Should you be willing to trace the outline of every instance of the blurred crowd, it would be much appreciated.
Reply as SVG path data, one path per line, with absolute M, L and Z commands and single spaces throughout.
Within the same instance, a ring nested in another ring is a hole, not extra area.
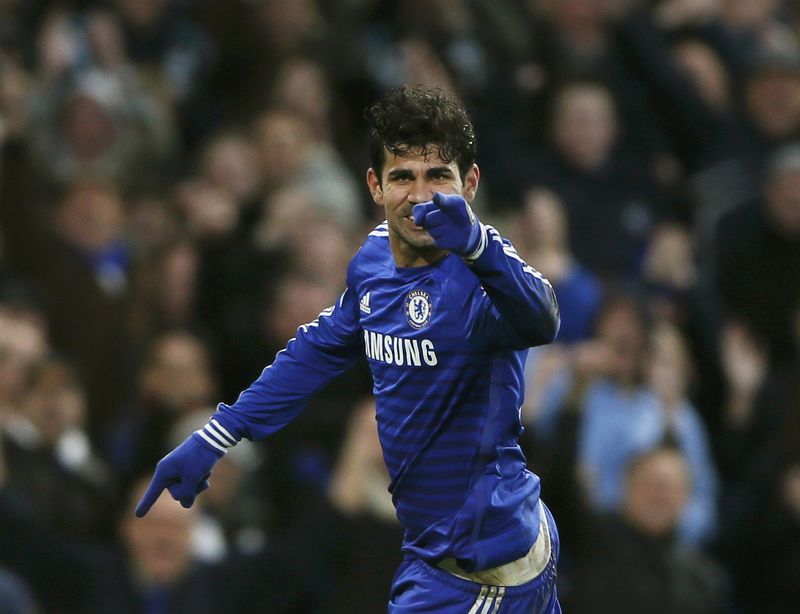
M 342 290 L 347 262 L 380 215 L 363 183 L 368 159 L 362 110 L 388 88 L 405 83 L 432 84 L 460 96 L 474 117 L 483 182 L 476 206 L 556 288 L 563 320 L 557 343 L 529 352 L 523 447 L 562 532 L 559 591 L 566 612 L 680 614 L 800 612 L 800 1 L 786 0 L 0 0 L 0 612 L 276 612 L 292 614 L 383 611 L 401 540 L 376 439 L 370 377 L 363 363 L 316 395 L 300 419 L 265 442 L 242 443 L 219 463 L 209 489 L 188 512 L 165 496 L 144 520 L 130 513 L 157 460 L 204 422 L 218 401 L 232 402 L 303 323 L 315 318 Z

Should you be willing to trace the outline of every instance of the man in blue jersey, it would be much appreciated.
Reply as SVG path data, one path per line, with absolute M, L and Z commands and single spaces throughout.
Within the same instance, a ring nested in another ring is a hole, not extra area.
M 389 613 L 423 612 L 477 614 L 560 612 L 554 583 L 559 540 L 552 517 L 540 498 L 539 478 L 527 470 L 519 443 L 524 361 L 528 347 L 552 342 L 559 325 L 558 306 L 550 284 L 519 257 L 509 242 L 476 218 L 470 207 L 479 184 L 474 129 L 464 108 L 439 90 L 403 87 L 390 91 L 368 111 L 371 165 L 366 181 L 375 202 L 385 210 L 386 221 L 374 228 L 350 263 L 343 295 L 314 321 L 299 328 L 296 335 L 233 405 L 220 404 L 208 424 L 160 461 L 135 514 L 143 516 L 165 488 L 187 508 L 206 487 L 214 463 L 242 438 L 257 439 L 275 432 L 297 416 L 314 392 L 365 355 L 373 376 L 378 429 L 397 515 L 405 530 L 402 563 L 392 584 Z

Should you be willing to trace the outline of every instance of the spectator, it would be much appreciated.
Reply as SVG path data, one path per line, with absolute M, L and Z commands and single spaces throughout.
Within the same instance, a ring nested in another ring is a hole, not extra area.
M 113 0 L 121 20 L 122 41 L 127 56 L 136 66 L 141 78 L 151 86 L 159 98 L 166 100 L 180 122 L 181 142 L 188 147 L 193 147 L 209 134 L 217 117 L 217 109 L 208 91 L 207 78 L 213 66 L 215 51 L 213 44 L 201 27 L 189 18 L 179 9 L 175 0 L 151 0 L 144 2 L 133 0 Z
M 198 522 L 198 510 L 185 511 L 176 501 L 165 498 L 153 506 L 154 515 L 143 522 L 134 519 L 132 507 L 147 485 L 138 481 L 132 489 L 119 528 L 123 550 L 98 559 L 93 590 L 87 611 L 142 612 L 181 612 L 208 613 L 232 610 L 243 612 L 273 611 L 283 614 L 299 614 L 306 611 L 287 567 L 278 567 L 274 559 L 260 559 L 216 566 L 200 563 L 192 553 L 192 533 Z
M 323 143 L 334 143 L 333 106 L 334 102 L 331 89 L 322 65 L 312 60 L 297 57 L 287 59 L 280 68 L 273 86 L 272 95 L 273 104 L 278 107 L 296 109 L 308 123 L 315 139 Z
M 718 543 L 719 551 L 725 555 L 737 578 L 740 597 L 747 605 L 746 612 L 759 610 L 764 590 L 769 590 L 776 607 L 792 601 L 796 585 L 792 572 L 793 544 L 797 534 L 794 518 L 796 503 L 794 496 L 797 440 L 800 429 L 797 424 L 798 382 L 798 364 L 796 360 L 780 368 L 770 367 L 767 351 L 742 324 L 734 321 L 727 323 L 723 332 L 720 352 L 727 383 L 726 429 L 718 439 L 718 455 L 723 466 L 726 487 L 721 538 Z M 745 552 L 762 547 L 752 530 L 744 525 L 757 518 L 773 529 L 764 538 L 763 547 L 774 548 L 780 570 L 773 580 L 754 568 Z M 793 319 L 793 339 L 796 346 L 800 338 L 800 310 L 795 309 Z
M 30 612 L 35 611 L 35 603 L 26 585 L 16 576 L 0 567 L 0 610 L 9 614 L 24 614 Z
M 37 519 L 37 510 L 25 496 L 15 490 L 9 483 L 3 446 L 3 438 L 0 436 L 0 575 L 4 578 L 0 581 L 4 586 L 0 590 L 0 606 L 3 612 L 37 612 L 78 611 L 85 606 L 89 586 L 88 571 L 81 547 L 51 529 L 44 528 Z M 22 607 L 26 609 L 15 610 L 10 607 Z
M 709 544 L 714 537 L 718 521 L 717 509 L 719 492 L 718 476 L 706 426 L 688 397 L 693 368 L 686 342 L 679 330 L 673 325 L 666 323 L 658 323 L 651 334 L 648 370 L 648 383 L 653 392 L 660 410 L 658 420 L 662 424 L 652 430 L 649 436 L 644 433 L 656 425 L 643 426 L 635 436 L 641 437 L 639 444 L 641 450 L 658 441 L 673 440 L 686 458 L 691 476 L 690 493 L 678 524 L 678 535 L 684 541 L 699 544 Z
M 549 27 L 549 52 L 561 62 L 553 62 L 553 68 L 560 71 L 560 76 L 572 77 L 577 74 L 589 74 L 606 65 L 607 41 L 607 33 L 603 24 L 603 8 L 599 3 L 587 2 L 583 0 L 570 0 L 563 2 L 549 0 L 534 5 Z
M 133 198 L 129 201 L 128 230 L 128 237 L 132 256 L 137 265 L 146 262 L 175 239 L 181 231 L 178 216 L 167 200 L 160 196 L 149 194 L 144 194 Z
M 649 322 L 633 297 L 624 294 L 612 295 L 607 296 L 597 318 L 593 337 L 582 344 L 577 344 L 568 351 L 556 351 L 552 353 L 546 376 L 539 379 L 540 406 L 534 417 L 533 425 L 539 435 L 547 439 L 552 437 L 558 415 L 571 398 L 577 399 L 579 408 L 588 405 L 592 396 L 619 395 L 618 406 L 636 406 L 647 395 L 644 384 L 647 340 L 649 333 Z M 609 399 L 609 404 L 615 403 Z
M 247 443 L 220 460 L 219 471 L 215 470 L 214 485 L 209 491 L 200 508 L 199 518 L 192 535 L 192 549 L 197 559 L 209 563 L 218 563 L 231 559 L 240 554 L 252 555 L 264 550 L 268 537 L 266 530 L 269 517 L 268 505 L 264 494 L 266 490 L 254 477 L 263 458 L 255 444 Z M 204 426 L 214 408 L 205 408 L 190 412 L 175 423 L 169 432 L 169 446 L 175 446 L 193 431 Z
M 684 71 L 695 86 L 697 93 L 707 105 L 721 113 L 731 113 L 733 104 L 732 77 L 722 59 L 712 46 L 699 37 L 687 37 L 679 39 L 672 47 L 672 55 L 678 67 Z
M 800 63 L 797 51 L 790 49 L 766 49 L 750 55 L 732 39 L 731 32 L 711 16 L 703 3 L 676 2 L 668 3 L 682 8 L 660 25 L 656 15 L 639 9 L 629 13 L 614 28 L 616 45 L 619 55 L 636 77 L 658 101 L 653 108 L 668 128 L 671 146 L 686 173 L 687 184 L 694 203 L 693 220 L 702 243 L 710 243 L 719 216 L 729 209 L 748 202 L 756 196 L 760 186 L 765 158 L 777 148 L 795 139 L 800 129 Z M 735 92 L 742 92 L 729 104 L 723 104 L 710 93 L 708 78 L 700 82 L 680 45 L 674 53 L 668 43 L 670 34 L 679 28 L 702 31 L 702 38 L 718 54 L 728 73 L 738 81 Z
M 520 171 L 529 186 L 543 186 L 552 190 L 563 200 L 568 222 L 570 248 L 581 265 L 604 280 L 633 278 L 637 273 L 648 234 L 659 213 L 650 179 L 620 146 L 616 106 L 609 88 L 600 82 L 573 82 L 559 87 L 554 99 L 551 143 L 546 152 L 528 160 Z
M 218 5 L 212 2 L 202 2 L 192 7 L 192 12 L 198 16 L 218 44 L 215 54 L 214 70 L 209 77 L 209 83 L 216 106 L 221 112 L 223 125 L 250 120 L 268 104 L 273 85 L 284 62 L 292 57 L 313 57 L 325 62 L 327 72 L 348 67 L 352 63 L 342 59 L 341 49 L 349 48 L 355 43 L 356 33 L 352 38 L 341 35 L 342 30 L 335 30 L 321 10 L 320 3 L 315 0 L 300 0 L 288 3 L 279 0 L 254 3 L 245 0 L 237 0 L 231 5 Z M 325 8 L 349 10 L 350 6 L 336 3 Z M 330 35 L 336 31 L 335 41 Z M 349 20 L 346 26 L 354 26 Z M 240 75 L 249 75 L 244 80 Z
M 316 203 L 311 195 L 300 189 L 282 189 L 269 199 L 261 222 L 255 230 L 254 240 L 260 251 L 280 253 L 293 272 L 316 280 L 325 285 L 330 285 L 332 275 L 344 272 L 352 246 L 351 232 L 349 227 Z M 309 244 L 302 239 L 310 234 L 316 237 L 314 244 Z M 338 293 L 338 288 L 331 287 L 331 297 Z
M 579 359 L 577 387 L 581 386 L 581 370 L 594 361 L 594 368 L 607 375 L 590 380 L 582 404 L 582 420 L 579 437 L 578 462 L 586 478 L 588 497 L 598 509 L 615 509 L 619 504 L 622 491 L 623 467 L 636 451 L 653 447 L 665 438 L 674 440 L 689 460 L 694 486 L 693 497 L 681 524 L 681 539 L 694 543 L 701 543 L 708 538 L 714 526 L 715 510 L 715 473 L 708 448 L 704 426 L 694 410 L 685 403 L 681 390 L 686 390 L 688 366 L 675 337 L 659 340 L 662 346 L 654 345 L 655 355 L 647 351 L 648 336 L 652 335 L 632 305 L 624 302 L 610 305 L 603 315 L 598 330 L 600 343 L 595 356 L 585 355 Z M 645 366 L 649 363 L 654 368 L 648 373 Z
M 757 204 L 734 209 L 719 223 L 715 256 L 716 284 L 725 312 L 731 317 L 742 319 L 758 338 L 766 343 L 773 361 L 787 361 L 792 353 L 792 312 L 800 297 L 800 277 L 796 273 L 800 264 L 800 199 L 797 195 L 800 184 L 800 145 L 794 144 L 781 149 L 770 159 L 766 183 L 761 199 Z M 769 302 L 761 300 L 764 295 L 770 296 Z
M 655 612 L 669 614 L 720 614 L 726 611 L 728 595 L 727 579 L 718 564 L 698 550 L 681 546 L 674 537 L 677 524 L 682 516 L 691 488 L 690 472 L 687 462 L 680 452 L 667 446 L 650 450 L 630 459 L 627 465 L 623 501 L 620 511 L 609 516 L 589 518 L 581 534 L 585 540 L 572 543 L 576 566 L 567 607 L 586 614 Z
M 596 338 L 552 358 L 558 362 L 542 396 L 542 413 L 533 424 L 543 439 L 551 439 L 551 445 L 570 447 L 563 443 L 565 430 L 576 421 L 577 441 L 576 458 L 587 500 L 597 511 L 619 510 L 623 490 L 624 468 L 631 457 L 640 452 L 656 447 L 663 441 L 672 442 L 688 460 L 692 479 L 691 497 L 680 523 L 679 537 L 683 542 L 699 545 L 709 542 L 716 524 L 717 476 L 704 423 L 686 396 L 690 371 L 685 343 L 677 330 L 665 324 L 652 328 L 637 304 L 627 297 L 610 298 L 599 317 Z M 579 413 L 577 417 L 569 415 L 570 408 Z
M 336 613 L 382 611 L 386 606 L 386 595 L 399 560 L 395 546 L 402 540 L 402 528 L 397 520 L 388 490 L 389 478 L 383 462 L 374 415 L 374 401 L 370 398 L 363 398 L 357 403 L 350 416 L 337 462 L 331 477 L 326 499 L 318 513 L 313 514 L 309 520 L 318 528 L 336 526 L 336 531 L 325 530 L 327 537 L 321 536 L 326 546 L 325 555 L 321 557 L 324 565 L 321 575 L 332 579 L 322 602 L 323 611 Z M 316 535 L 316 531 L 309 527 L 309 531 Z
M 731 384 L 731 435 L 726 442 L 726 461 L 732 470 L 728 482 L 730 489 L 725 508 L 724 538 L 719 541 L 719 550 L 726 558 L 736 581 L 737 602 L 743 604 L 743 613 L 791 608 L 798 598 L 798 545 L 800 537 L 798 486 L 800 482 L 800 460 L 797 452 L 800 441 L 800 423 L 797 410 L 800 394 L 798 387 L 798 361 L 783 370 L 768 370 L 765 352 L 755 346 L 742 329 L 731 326 L 727 335 L 725 352 L 732 376 L 739 376 L 744 382 Z M 793 321 L 793 336 L 796 343 L 800 339 L 800 309 L 795 309 Z M 769 573 L 756 565 L 753 557 L 768 556 L 772 563 Z M 739 414 L 739 402 L 746 402 L 749 397 L 750 401 Z M 762 523 L 762 532 L 755 529 L 754 522 Z M 745 455 L 749 462 L 740 462 Z M 736 458 L 740 459 L 738 465 L 733 465 Z
M 85 431 L 86 413 L 85 393 L 76 373 L 68 363 L 56 358 L 49 358 L 32 368 L 19 411 L 9 419 L 3 434 L 9 485 L 26 497 L 35 508 L 37 517 L 44 527 L 70 536 L 97 540 L 108 536 L 110 528 L 105 510 L 113 505 L 115 486 L 114 478 L 93 447 Z
M 197 246 L 190 239 L 177 237 L 158 249 L 150 258 L 139 265 L 134 282 L 134 303 L 132 307 L 132 328 L 139 342 L 146 345 L 155 337 L 165 332 L 178 329 L 199 330 L 203 328 L 200 319 L 200 308 L 198 304 L 199 258 Z
M 176 195 L 176 200 L 179 210 L 185 221 L 186 227 L 192 237 L 200 244 L 213 243 L 232 234 L 239 222 L 239 209 L 238 204 L 231 193 L 224 189 L 217 188 L 200 180 L 189 180 L 179 184 Z
M 642 282 L 647 291 L 648 311 L 657 319 L 663 319 L 679 325 L 690 324 L 697 316 L 695 309 L 697 277 L 698 273 L 692 250 L 692 237 L 685 227 L 677 223 L 664 223 L 657 228 L 652 235 L 644 255 L 641 272 Z
M 10 298 L 0 304 L 0 428 L 15 414 L 20 405 L 26 386 L 29 370 L 43 359 L 50 349 L 45 328 L 44 316 L 38 307 L 24 304 L 18 305 L 15 298 Z
M 772 438 L 780 421 L 778 410 L 782 404 L 765 390 L 769 372 L 767 351 L 742 322 L 733 320 L 724 324 L 720 338 L 720 358 L 726 386 L 724 417 L 727 437 L 719 437 L 720 454 L 729 484 L 738 483 L 743 468 L 738 460 L 741 455 L 751 456 Z
M 148 346 L 144 363 L 141 370 L 136 399 L 133 405 L 116 425 L 107 442 L 109 455 L 115 468 L 125 479 L 129 480 L 151 467 L 168 451 L 170 429 L 182 418 L 191 412 L 208 406 L 215 394 L 217 384 L 206 345 L 198 338 L 183 329 L 164 332 L 153 339 Z
M 773 0 L 757 0 L 753 2 L 749 2 L 742 0 L 723 0 L 720 4 L 722 16 L 726 24 L 732 31 L 741 45 L 751 53 L 764 49 L 792 46 L 797 46 L 796 36 L 787 20 L 780 2 Z
M 2 233 L 5 259 L 20 277 L 31 285 L 39 296 L 47 319 L 48 331 L 53 347 L 71 357 L 85 384 L 88 397 L 88 430 L 93 440 L 98 444 L 130 393 L 130 332 L 127 318 L 128 300 L 127 287 L 130 264 L 125 234 L 125 207 L 117 185 L 103 181 L 86 179 L 72 184 L 61 194 L 53 212 L 51 202 L 38 200 L 35 180 L 20 141 L 13 141 L 3 151 L 0 206 L 0 229 Z
M 793 607 L 799 597 L 797 568 L 800 534 L 798 490 L 800 486 L 800 462 L 790 453 L 782 456 L 777 467 L 767 466 L 770 473 L 767 480 L 756 471 L 751 477 L 753 493 L 763 496 L 760 503 L 762 509 L 757 516 L 764 525 L 763 534 L 757 536 L 750 526 L 740 525 L 737 532 L 729 536 L 728 545 L 734 550 L 735 556 L 733 568 L 737 582 L 737 592 L 744 607 L 743 612 L 759 612 L 767 609 L 778 611 Z M 752 556 L 769 556 L 774 568 L 769 573 L 753 564 Z M 764 469 L 764 463 L 774 462 L 778 459 L 761 458 L 762 463 L 755 463 L 760 469 Z M 793 445 L 797 445 L 797 431 L 795 426 L 791 436 Z M 750 516 L 739 519 L 746 523 L 753 521 L 755 517 Z M 763 482 L 769 483 L 765 489 Z
M 56 188 L 90 173 L 128 189 L 157 186 L 175 144 L 168 109 L 144 87 L 131 66 L 123 48 L 119 25 L 109 13 L 91 12 L 83 21 L 64 11 L 53 10 L 47 16 L 40 43 L 39 71 L 40 80 L 29 94 L 26 135 L 31 145 L 30 152 L 43 179 Z
M 236 131 L 221 132 L 208 142 L 203 154 L 201 168 L 201 177 L 203 182 L 213 187 L 224 191 L 238 203 L 240 209 L 248 209 L 257 197 L 259 175 L 257 167 L 257 155 L 254 147 L 250 140 Z
M 557 340 L 564 343 L 571 343 L 587 339 L 591 335 L 602 298 L 603 290 L 599 279 L 576 261 L 568 242 L 568 229 L 564 204 L 558 196 L 549 190 L 533 189 L 526 193 L 520 223 L 521 242 L 516 242 L 527 257 L 527 261 L 533 262 L 552 284 L 558 296 L 562 319 Z
M 360 221 L 360 197 L 352 177 L 336 150 L 328 143 L 316 144 L 310 124 L 299 113 L 286 109 L 271 108 L 264 111 L 257 120 L 255 129 L 260 168 L 267 196 L 283 186 L 304 190 L 317 206 L 333 215 L 341 224 L 351 227 Z

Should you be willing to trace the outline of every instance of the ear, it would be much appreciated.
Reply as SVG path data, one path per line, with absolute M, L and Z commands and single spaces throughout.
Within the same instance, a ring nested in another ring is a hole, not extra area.
M 372 197 L 375 203 L 380 206 L 384 206 L 383 197 L 383 192 L 380 178 L 371 166 L 367 172 L 366 181 Z
M 480 171 L 477 164 L 473 164 L 469 171 L 465 174 L 464 181 L 463 195 L 466 200 L 471 203 L 475 197 L 477 192 L 480 176 Z

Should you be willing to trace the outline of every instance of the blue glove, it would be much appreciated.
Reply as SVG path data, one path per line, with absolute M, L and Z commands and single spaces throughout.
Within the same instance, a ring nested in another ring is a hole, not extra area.
M 413 207 L 413 216 L 415 224 L 428 230 L 435 242 L 437 247 L 451 251 L 467 259 L 473 259 L 479 256 L 486 244 L 486 233 L 467 202 L 460 194 L 444 194 L 436 192 L 431 202 L 419 204 Z
M 225 454 L 224 449 L 218 449 L 206 442 L 196 431 L 157 464 L 153 478 L 135 511 L 136 517 L 142 517 L 149 511 L 166 487 L 174 499 L 179 501 L 184 508 L 191 507 L 197 495 L 209 487 L 208 479 L 215 463 Z

